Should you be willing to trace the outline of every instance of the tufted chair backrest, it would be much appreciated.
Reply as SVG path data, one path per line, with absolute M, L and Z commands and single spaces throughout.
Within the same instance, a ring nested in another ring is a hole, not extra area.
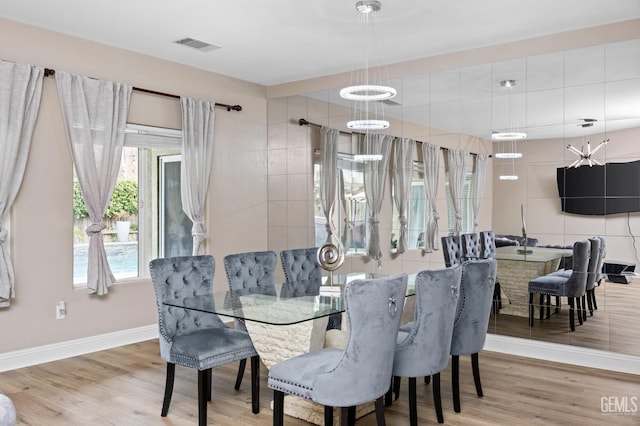
M 573 246 L 572 263 L 572 272 L 565 285 L 566 287 L 566 297 L 580 297 L 585 294 L 587 278 L 588 278 L 588 269 L 590 253 L 590 248 L 591 242 L 588 240 L 584 240 L 580 241 L 576 241 Z
M 468 259 L 476 259 L 480 257 L 480 244 L 479 237 L 477 233 L 469 233 L 465 234 L 460 234 L 460 242 L 462 257 Z
M 286 281 L 281 292 L 283 297 L 290 297 L 319 294 L 319 288 L 321 284 L 322 276 L 322 269 L 316 258 L 317 248 L 304 248 L 302 249 L 293 249 L 281 251 L 280 255 Z
M 495 258 L 496 252 L 495 233 L 492 231 L 480 231 L 480 258 Z
M 601 236 L 595 237 L 599 239 L 600 239 L 600 249 L 599 260 L 598 262 L 595 281 L 599 283 L 601 280 L 605 278 L 605 273 L 604 275 L 603 268 L 604 260 L 606 256 L 605 243 L 605 239 Z
M 205 295 L 211 295 L 211 300 L 213 304 L 213 280 L 215 269 L 215 262 L 213 257 L 209 255 L 191 256 L 153 259 L 150 263 L 150 273 L 156 296 L 156 302 L 159 318 L 161 357 L 168 361 L 171 342 L 175 336 L 189 333 L 201 329 L 225 326 L 218 316 L 206 313 L 163 305 L 163 301 L 169 301 L 178 302 L 187 297 Z
M 464 262 L 462 266 L 462 274 L 455 321 L 451 346 L 451 355 L 467 355 L 479 352 L 483 347 L 485 342 L 489 318 L 492 306 L 495 285 L 496 271 L 496 259 L 483 259 Z
M 461 251 L 460 240 L 458 236 L 453 235 L 449 235 L 441 238 L 442 244 L 442 250 L 445 262 L 446 267 L 449 267 L 457 265 L 461 263 Z
M 601 241 L 599 237 L 594 237 L 589 239 L 590 243 L 590 254 L 588 264 L 588 272 L 585 289 L 589 290 L 594 289 L 598 274 L 598 264 L 600 263 L 601 247 Z
M 386 277 L 373 279 L 355 280 L 347 284 L 344 291 L 348 329 L 348 337 L 344 352 L 335 366 L 328 366 L 325 373 L 318 374 L 313 381 L 312 400 L 327 406 L 353 406 L 372 401 L 385 394 L 391 381 L 394 355 L 407 286 L 407 274 L 403 273 Z
M 259 252 L 250 252 L 227 255 L 223 260 L 230 291 L 234 300 L 238 300 L 237 297 L 248 294 L 252 294 L 277 295 L 274 283 L 274 277 L 277 260 L 277 256 L 275 252 L 271 251 L 261 251 Z M 236 319 L 234 322 L 237 329 L 246 330 L 244 322 Z
M 450 352 L 454 322 L 461 279 L 461 264 L 446 269 L 421 271 L 415 277 L 415 314 L 411 329 L 406 338 L 398 344 L 394 361 L 394 375 L 402 377 L 430 376 L 443 370 L 448 364 Z

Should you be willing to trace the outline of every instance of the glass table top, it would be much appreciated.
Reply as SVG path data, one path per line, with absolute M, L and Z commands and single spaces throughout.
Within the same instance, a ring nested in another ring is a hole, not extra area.
M 302 288 L 309 289 L 308 294 L 301 294 L 288 290 L 284 284 L 277 284 L 273 287 L 265 290 L 258 288 L 252 288 L 234 291 L 219 291 L 213 293 L 213 298 L 209 295 L 189 297 L 162 301 L 164 305 L 220 315 L 240 319 L 275 325 L 289 325 L 344 312 L 345 308 L 344 297 L 344 289 L 347 283 L 357 279 L 366 279 L 379 278 L 384 275 L 366 273 L 333 274 L 331 284 L 328 277 L 323 277 L 322 283 L 314 283 L 302 282 L 296 283 L 296 291 Z M 415 274 L 408 276 L 407 296 L 414 295 L 414 286 Z
M 541 247 L 530 247 L 526 248 L 532 252 L 528 253 L 522 253 L 518 252 L 525 248 L 521 246 L 507 246 L 496 248 L 496 260 L 510 260 L 536 262 L 546 262 L 567 256 L 572 256 L 572 250 L 570 249 L 551 248 Z

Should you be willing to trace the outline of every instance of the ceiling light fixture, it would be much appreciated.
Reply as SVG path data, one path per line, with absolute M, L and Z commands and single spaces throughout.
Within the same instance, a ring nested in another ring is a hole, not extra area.
M 373 26 L 376 14 L 381 8 L 381 2 L 377 0 L 361 0 L 356 2 L 356 8 L 360 16 L 360 24 L 365 27 L 364 51 L 365 55 L 364 67 L 359 71 L 352 73 L 352 84 L 341 89 L 339 93 L 342 98 L 352 102 L 352 120 L 348 121 L 347 128 L 354 130 L 380 130 L 390 128 L 390 123 L 383 116 L 383 102 L 397 96 L 397 91 L 393 87 L 382 84 L 381 66 L 370 67 L 370 60 L 369 56 L 370 46 L 376 47 Z M 379 114 L 382 118 L 376 118 Z
M 506 107 L 505 115 L 508 121 L 506 129 L 491 132 L 491 140 L 498 141 L 517 140 L 524 139 L 528 136 L 526 133 L 519 130 L 512 117 L 511 104 L 511 88 L 517 84 L 517 81 L 513 79 L 499 81 L 499 85 L 507 90 L 506 99 L 505 103 Z

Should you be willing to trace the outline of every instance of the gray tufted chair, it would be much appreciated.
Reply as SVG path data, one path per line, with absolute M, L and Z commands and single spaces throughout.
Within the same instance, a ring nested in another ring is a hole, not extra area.
M 600 241 L 600 248 L 598 262 L 596 269 L 595 283 L 599 286 L 601 282 L 605 277 L 603 270 L 604 260 L 606 255 L 605 240 L 603 236 L 596 236 Z M 589 310 L 597 310 L 597 304 L 595 292 L 595 286 L 591 291 L 587 293 L 587 301 L 589 304 Z
M 315 295 L 319 294 L 319 288 L 321 284 L 322 276 L 322 269 L 316 258 L 317 248 L 309 248 L 282 250 L 280 254 L 282 266 L 285 276 L 285 283 L 281 291 L 282 297 L 294 297 L 308 295 Z
M 440 391 L 440 372 L 445 369 L 448 365 L 462 271 L 461 264 L 447 269 L 418 272 L 415 281 L 415 295 L 416 299 L 414 321 L 410 322 L 411 328 L 406 331 L 399 331 L 393 369 L 395 391 L 400 384 L 399 377 L 409 377 L 409 391 L 410 425 L 417 425 L 416 390 L 416 377 L 426 376 L 433 376 L 433 395 L 437 418 L 439 423 L 443 423 L 443 418 Z
M 467 233 L 460 235 L 460 243 L 462 256 L 463 260 L 468 260 L 480 258 L 480 242 L 479 237 L 477 233 Z
M 496 270 L 496 259 L 483 259 L 481 260 L 469 261 L 462 263 L 462 274 L 460 288 L 460 295 L 457 301 L 456 315 L 454 323 L 451 347 L 452 363 L 452 388 L 455 413 L 460 411 L 459 372 L 459 355 L 471 355 L 473 377 L 478 397 L 483 396 L 479 370 L 478 355 L 485 343 L 495 284 Z
M 161 358 L 167 362 L 167 372 L 164 398 L 161 416 L 165 417 L 168 412 L 172 394 L 176 364 L 198 369 L 198 397 L 199 425 L 207 425 L 207 400 L 211 400 L 211 369 L 217 366 L 251 357 L 252 393 L 252 413 L 259 413 L 259 359 L 247 332 L 228 327 L 214 314 L 163 305 L 164 301 L 178 302 L 190 296 L 213 296 L 212 285 L 215 269 L 215 262 L 212 256 L 205 255 L 154 259 L 150 263 L 150 272 L 155 292 L 159 318 L 159 338 Z
M 327 348 L 303 354 L 286 360 L 272 366 L 269 371 L 268 386 L 274 390 L 274 425 L 283 425 L 283 402 L 285 393 L 307 398 L 325 406 L 325 425 L 333 425 L 333 407 L 341 407 L 341 422 L 348 416 L 355 422 L 355 406 L 375 400 L 378 425 L 384 425 L 383 398 L 391 382 L 394 355 L 407 285 L 407 275 L 403 274 L 374 279 L 355 280 L 347 284 L 344 291 L 349 332 L 345 349 Z
M 274 282 L 274 277 L 277 261 L 277 256 L 275 252 L 271 251 L 261 251 L 259 252 L 250 252 L 227 255 L 223 260 L 230 291 L 230 296 L 236 303 L 240 303 L 238 297 L 247 294 L 260 294 L 276 296 L 277 295 Z M 246 359 L 241 359 L 235 386 L 236 391 L 240 388 L 246 365 Z M 244 320 L 234 319 L 234 329 L 246 331 Z
M 550 297 L 554 296 L 557 298 L 564 297 L 568 297 L 570 327 L 571 331 L 575 331 L 574 309 L 577 307 L 579 324 L 583 324 L 583 318 L 581 304 L 582 297 L 585 293 L 588 275 L 588 270 L 591 242 L 588 240 L 576 241 L 573 246 L 572 264 L 573 268 L 569 276 L 565 276 L 559 271 L 536 278 L 528 283 L 529 298 L 529 321 L 530 327 L 533 327 L 534 311 L 534 294 L 540 294 L 540 308 L 541 320 L 543 316 L 544 299 L 546 298 L 547 302 L 546 305 L 550 305 Z
M 445 263 L 445 266 L 448 267 L 457 265 L 461 263 L 461 258 L 462 254 L 461 249 L 460 240 L 459 236 L 452 235 L 448 235 L 441 238 L 442 244 L 442 250 Z
M 496 257 L 496 245 L 495 243 L 496 239 L 494 231 L 480 231 L 480 255 L 479 257 L 483 259 Z M 502 307 L 501 289 L 498 277 L 496 277 L 495 289 L 494 290 L 493 312 L 497 314 Z

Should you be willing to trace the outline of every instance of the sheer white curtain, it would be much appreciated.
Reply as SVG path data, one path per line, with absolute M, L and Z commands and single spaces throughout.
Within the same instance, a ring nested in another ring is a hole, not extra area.
M 439 232 L 438 225 L 439 216 L 436 203 L 438 187 L 440 158 L 440 147 L 427 143 L 422 142 L 423 164 L 423 177 L 426 199 L 427 197 L 427 208 L 431 210 L 427 219 L 424 251 L 430 253 L 438 249 L 438 236 Z
M 337 159 L 339 130 L 323 126 L 321 129 L 320 178 L 320 201 L 326 221 L 327 238 L 327 242 L 331 241 L 331 235 L 336 233 L 333 223 L 333 213 L 335 204 L 337 183 Z
M 455 217 L 455 223 L 454 232 L 456 235 L 461 233 L 462 229 L 462 209 L 463 203 L 464 187 L 466 176 L 466 161 L 468 153 L 464 151 L 449 149 L 447 155 L 447 169 L 449 186 Z
M 476 233 L 478 226 L 478 216 L 484 189 L 488 156 L 484 154 L 478 154 L 474 156 L 475 158 L 474 171 L 471 194 L 473 206 L 474 219 L 473 226 L 473 232 Z
M 393 197 L 398 213 L 398 218 L 400 226 L 397 248 L 397 253 L 404 253 L 408 248 L 408 220 L 407 216 L 408 204 L 410 196 L 413 167 L 413 160 L 416 141 L 408 138 L 396 138 L 394 142 L 394 151 L 392 168 Z
M 364 149 L 363 151 L 365 155 L 382 155 L 382 159 L 378 161 L 369 161 L 365 163 L 364 172 L 364 187 L 369 215 L 369 230 L 367 248 L 368 256 L 373 259 L 380 260 L 382 256 L 380 247 L 379 224 L 378 216 L 382 207 L 384 200 L 384 192 L 390 153 L 393 136 L 377 134 L 366 134 L 364 141 Z
M 8 251 L 8 232 L 3 223 L 4 218 L 10 210 L 21 185 L 28 157 L 33 132 L 41 99 L 43 75 L 44 69 L 33 66 L 0 61 L 0 307 L 9 307 L 11 298 L 15 297 L 13 267 Z
M 204 221 L 205 202 L 213 158 L 215 103 L 208 101 L 185 97 L 181 97 L 182 121 L 182 132 L 183 136 L 182 147 L 181 183 L 182 208 L 193 224 L 192 228 L 193 244 L 193 255 L 204 255 L 204 242 L 207 237 Z
M 131 87 L 120 83 L 103 81 L 57 71 L 56 80 L 68 138 L 78 179 L 90 219 L 92 223 L 85 231 L 89 237 L 87 285 L 90 294 L 104 295 L 108 293 L 108 288 L 115 280 L 108 263 L 103 241 L 102 231 L 106 228 L 103 217 L 110 202 L 119 172 L 131 91 Z

